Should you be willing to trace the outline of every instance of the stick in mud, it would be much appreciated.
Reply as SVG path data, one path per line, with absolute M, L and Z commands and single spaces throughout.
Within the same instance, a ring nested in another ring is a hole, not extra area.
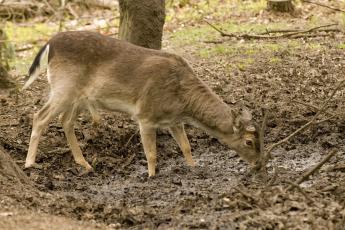
M 334 149 L 321 161 L 317 164 L 311 168 L 299 178 L 293 183 L 297 185 L 298 185 L 305 181 L 306 180 L 313 174 L 317 171 L 333 156 L 338 152 L 336 151 L 338 150 Z M 288 191 L 290 190 L 295 186 L 291 185 L 290 185 L 287 190 Z
M 287 142 L 288 141 L 293 137 L 313 124 L 314 124 L 318 116 L 326 110 L 330 100 L 331 100 L 339 89 L 344 86 L 345 80 L 344 78 L 343 80 L 341 80 L 337 86 L 332 92 L 330 96 L 325 100 L 323 104 L 318 111 L 310 121 L 285 138 L 276 143 L 273 144 L 267 151 L 267 152 L 264 157 L 262 166 L 267 164 L 267 162 L 271 157 L 271 153 L 273 150 L 274 149 L 280 145 Z

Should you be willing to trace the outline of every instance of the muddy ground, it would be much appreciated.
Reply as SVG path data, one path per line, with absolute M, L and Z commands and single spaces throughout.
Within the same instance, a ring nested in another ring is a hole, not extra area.
M 343 229 L 345 225 L 345 114 L 345 91 L 343 87 L 329 103 L 328 114 L 320 116 L 320 121 L 334 114 L 338 115 L 307 130 L 273 151 L 273 158 L 268 165 L 269 177 L 266 182 L 254 175 L 248 174 L 250 167 L 231 150 L 200 130 L 187 125 L 187 132 L 197 165 L 194 169 L 187 166 L 177 145 L 165 129 L 158 132 L 158 173 L 154 178 L 148 178 L 146 162 L 137 129 L 137 125 L 124 114 L 103 112 L 101 125 L 96 128 L 92 126 L 89 115 L 85 114 L 79 117 L 76 126 L 76 132 L 86 159 L 94 166 L 94 172 L 88 175 L 79 176 L 79 168 L 74 162 L 68 149 L 61 125 L 56 119 L 41 138 L 37 162 L 42 168 L 24 171 L 34 183 L 34 189 L 5 183 L 0 189 L 0 228 L 7 229 L 94 229 L 119 228 L 142 229 L 258 229 Z M 287 38 L 270 41 L 251 40 L 247 41 L 229 40 L 224 42 L 231 47 L 244 43 L 247 47 L 259 47 L 272 42 L 281 48 L 274 50 L 259 49 L 260 52 L 250 53 L 253 62 L 245 66 L 228 69 L 228 63 L 239 63 L 248 55 L 240 51 L 203 58 L 196 54 L 198 47 L 181 46 L 168 42 L 173 34 L 167 34 L 164 42 L 167 49 L 178 53 L 186 58 L 201 78 L 231 106 L 239 107 L 244 105 L 250 108 L 259 122 L 262 117 L 261 106 L 269 109 L 268 125 L 265 142 L 269 145 L 285 137 L 310 120 L 317 110 L 298 102 L 320 106 L 339 81 L 344 78 L 345 68 L 344 50 L 338 46 L 345 38 L 342 33 L 334 33 L 325 37 L 294 39 L 300 46 L 292 48 Z M 32 114 L 42 107 L 47 97 L 48 87 L 45 77 L 41 77 L 25 92 L 2 96 L 0 110 L 0 144 L 15 160 L 19 166 L 23 167 L 30 137 Z M 321 170 L 301 185 L 302 190 L 294 189 L 286 192 L 289 182 L 294 181 L 305 171 L 325 157 L 334 148 L 338 152 Z M 292 17 L 289 21 L 297 23 L 301 19 Z M 216 44 L 202 43 L 207 48 Z M 320 44 L 316 48 L 307 44 Z M 277 57 L 282 61 L 271 61 Z

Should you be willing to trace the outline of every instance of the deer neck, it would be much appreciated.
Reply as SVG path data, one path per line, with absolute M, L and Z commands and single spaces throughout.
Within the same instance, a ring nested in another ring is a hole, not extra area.
M 214 136 L 219 139 L 223 139 L 225 134 L 226 135 L 233 133 L 233 126 L 235 118 L 234 117 L 232 111 L 216 94 L 212 92 L 210 88 L 197 78 L 197 81 L 193 81 L 188 88 L 185 95 L 188 99 L 187 104 L 187 112 L 190 119 L 190 123 L 200 128 Z

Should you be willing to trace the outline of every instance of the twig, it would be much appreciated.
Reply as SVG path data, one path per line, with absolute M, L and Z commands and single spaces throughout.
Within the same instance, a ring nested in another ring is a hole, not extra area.
M 42 1 L 46 4 L 45 5 L 49 6 L 47 7 L 50 8 L 56 15 L 57 11 L 53 8 L 55 7 L 51 7 L 53 6 L 46 0 L 44 0 Z
M 243 195 L 243 196 L 252 200 L 255 202 L 259 201 L 257 200 L 259 199 L 255 197 L 239 188 L 240 187 L 234 187 L 234 189 Z
M 300 33 L 305 31 L 306 30 L 296 29 L 280 29 L 270 30 L 266 29 L 266 31 L 262 33 L 258 34 L 261 35 L 265 35 L 273 33 L 288 33 L 295 32 Z M 338 28 L 331 28 L 320 30 L 319 30 L 320 28 L 329 27 L 338 24 L 329 24 L 331 25 L 320 26 L 322 27 L 318 27 L 313 31 L 322 32 L 339 32 L 342 31 Z
M 314 123 L 317 125 L 323 123 L 332 119 L 338 116 L 338 114 L 335 114 L 329 117 L 324 119 Z
M 318 170 L 333 156 L 337 153 L 337 150 L 334 149 L 321 161 L 316 165 L 314 166 L 305 173 L 298 179 L 293 183 L 297 185 L 298 185 L 305 181 L 306 180 L 313 174 Z M 291 185 L 290 185 L 287 190 L 287 191 L 291 190 L 293 186 Z
M 70 152 L 70 149 L 68 148 L 57 148 L 53 150 L 46 152 L 49 154 L 56 154 L 56 153 L 60 154 L 64 154 Z
M 121 164 L 121 169 L 123 169 L 129 165 L 133 160 L 135 156 L 135 153 L 132 154 L 125 160 L 126 161 Z
M 336 88 L 333 90 L 331 94 L 323 104 L 320 108 L 319 110 L 310 121 L 298 129 L 287 137 L 283 139 L 278 142 L 273 144 L 268 150 L 266 154 L 265 160 L 267 163 L 267 160 L 271 157 L 271 153 L 273 149 L 274 149 L 280 145 L 287 142 L 288 141 L 293 137 L 313 124 L 319 115 L 324 112 L 327 108 L 329 102 L 333 97 L 338 90 L 342 87 L 345 82 L 345 78 L 344 80 L 340 81 Z
M 290 36 L 289 39 L 307 38 L 322 37 L 326 37 L 330 36 L 329 34 L 319 33 L 315 33 L 311 34 L 298 34 Z
M 59 10 L 59 27 L 58 32 L 61 32 L 63 28 L 64 20 L 64 15 L 66 4 L 65 0 L 60 0 L 61 6 L 61 8 Z
M 292 188 L 290 189 L 295 188 L 309 201 L 309 202 L 314 203 L 314 200 L 308 196 L 308 195 L 299 185 L 295 183 L 290 181 L 286 181 Z
M 255 172 L 256 171 L 260 169 L 262 171 L 266 171 L 266 160 L 264 152 L 264 138 L 265 130 L 267 125 L 267 121 L 268 113 L 264 108 L 263 111 L 264 116 L 259 132 L 260 153 L 260 154 L 262 157 L 257 161 L 255 165 L 252 169 L 251 171 Z
M 264 116 L 260 129 L 259 141 L 260 143 L 260 153 L 263 154 L 264 152 L 264 136 L 267 124 L 267 121 L 268 113 L 264 108 L 263 111 Z
M 316 106 L 315 105 L 300 101 L 296 100 L 291 101 L 305 106 L 310 107 L 318 111 L 319 109 L 320 111 L 320 108 Z M 325 114 L 332 115 L 333 115 L 332 113 L 325 111 Z
M 268 183 L 268 186 L 273 186 L 278 176 L 278 170 L 277 166 L 273 166 L 274 170 L 273 171 L 273 175 Z
M 324 119 L 317 122 L 315 122 L 315 124 L 319 124 L 330 120 L 341 115 L 343 113 L 337 114 L 339 113 L 333 114 L 327 111 L 323 111 L 325 112 L 325 114 L 329 115 L 329 117 Z M 312 108 L 316 110 L 320 110 L 320 108 L 314 105 L 306 103 L 301 101 L 293 100 L 293 102 L 301 104 Z
M 78 15 L 71 6 L 70 4 L 66 4 L 68 5 L 66 6 L 70 14 L 74 16 L 73 17 L 76 19 L 80 17 Z
M 344 10 L 337 8 L 322 4 L 317 2 L 313 2 L 308 0 L 302 0 L 302 2 L 313 4 L 320 6 L 336 11 L 345 12 L 345 10 Z
M 20 48 L 15 49 L 15 52 L 21 52 L 29 50 L 34 48 L 34 46 L 32 45 L 28 45 Z
M 130 143 L 134 136 L 138 134 L 139 130 L 136 130 L 131 136 L 123 147 L 122 150 L 128 147 L 129 143 Z
M 308 33 L 315 31 L 321 31 L 318 29 L 322 28 L 329 27 L 333 26 L 338 25 L 337 23 L 324 25 L 311 28 L 306 30 L 302 30 L 294 32 L 289 33 L 285 33 L 278 35 L 272 36 L 268 35 L 256 34 L 241 34 L 227 33 L 218 28 L 206 20 L 203 20 L 210 26 L 221 34 L 221 36 L 233 37 L 237 38 L 250 39 L 267 39 L 282 38 L 286 38 L 290 37 L 297 38 L 298 36 L 302 36 L 301 34 Z M 303 35 L 303 36 L 307 36 L 308 35 Z
M 270 30 L 266 29 L 266 31 L 258 34 L 263 35 L 265 35 L 273 33 L 285 33 L 294 32 L 298 32 L 302 30 L 298 29 L 276 29 L 272 30 L 274 29 Z

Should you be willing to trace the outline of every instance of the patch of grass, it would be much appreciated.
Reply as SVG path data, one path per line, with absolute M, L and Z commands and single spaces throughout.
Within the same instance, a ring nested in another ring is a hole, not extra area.
M 341 43 L 337 45 L 337 48 L 341 49 L 345 49 L 345 43 Z
M 241 61 L 235 64 L 237 68 L 241 71 L 244 71 L 248 66 L 253 64 L 256 61 L 252 58 L 244 58 L 242 59 L 241 60 Z
M 275 52 L 281 50 L 283 48 L 282 45 L 274 43 L 268 43 L 263 45 L 264 49 L 266 49 L 270 51 Z
M 207 40 L 214 40 L 219 38 L 219 34 L 216 32 L 211 28 L 207 26 L 203 26 L 199 27 L 194 27 L 184 28 L 177 31 L 171 36 L 171 41 L 177 45 L 187 45 L 192 44 L 196 42 L 199 42 Z
M 314 50 L 318 50 L 322 48 L 322 45 L 318 43 L 308 43 L 307 47 L 310 49 Z
M 238 8 L 239 11 L 248 12 L 248 11 L 254 13 L 258 13 L 266 8 L 267 4 L 266 0 L 250 1 L 237 0 Z
M 238 44 L 225 43 L 221 44 L 217 44 L 213 46 L 204 47 L 200 47 L 197 52 L 197 56 L 198 55 L 203 58 L 210 58 L 217 55 L 231 56 L 232 55 L 240 55 L 244 57 L 245 58 L 251 58 L 255 56 L 259 53 L 271 53 L 284 50 L 289 49 L 290 51 L 294 49 L 294 47 L 299 47 L 296 45 L 291 47 L 287 47 L 289 46 L 285 44 L 267 43 L 260 44 L 254 43 L 244 43 Z
M 166 9 L 166 22 L 168 23 L 176 20 L 182 22 L 200 21 L 206 17 L 206 16 L 211 15 L 215 18 L 221 18 L 225 15 L 231 15 L 231 12 L 241 13 L 245 12 L 255 14 L 266 8 L 266 0 L 249 1 L 237 0 L 180 0 L 178 1 L 168 1 Z
M 29 26 L 19 26 L 16 24 L 9 22 L 7 22 L 4 27 L 8 37 L 8 39 L 15 48 L 19 48 L 25 45 L 34 44 L 34 48 L 30 50 L 16 53 L 15 58 L 10 61 L 10 65 L 14 71 L 14 74 L 25 74 L 31 64 L 32 60 L 34 56 L 38 51 L 40 47 L 52 34 L 56 33 L 58 29 L 56 25 L 50 25 L 43 23 L 35 23 Z
M 237 51 L 233 47 L 227 44 L 218 44 L 214 46 L 206 48 L 202 48 L 197 51 L 197 55 L 198 55 L 203 58 L 209 58 L 213 56 L 220 55 L 230 55 L 235 53 Z
M 33 25 L 27 26 L 19 26 L 13 23 L 9 22 L 7 22 L 4 27 L 10 41 L 11 41 L 17 44 L 24 43 L 26 43 L 42 39 L 42 37 L 49 37 L 53 34 L 57 32 L 58 29 L 56 25 L 48 25 L 44 23 L 34 23 Z
M 182 28 L 175 32 L 171 37 L 171 41 L 177 45 L 185 45 L 192 44 L 196 42 L 204 41 L 209 40 L 216 40 L 221 38 L 220 34 L 208 25 L 204 24 L 197 27 L 188 27 Z M 231 21 L 226 21 L 228 22 L 215 24 L 213 25 L 225 32 L 230 33 L 259 33 L 264 31 L 267 29 L 284 28 L 285 24 L 279 23 L 274 23 L 267 25 L 256 24 L 248 23 L 243 23 L 239 24 Z M 272 49 L 274 45 L 273 43 Z
M 282 59 L 277 57 L 274 57 L 270 58 L 269 62 L 272 63 L 278 63 L 282 61 Z
M 297 40 L 289 40 L 287 44 L 288 48 L 293 49 L 297 49 L 301 47 L 301 42 Z

